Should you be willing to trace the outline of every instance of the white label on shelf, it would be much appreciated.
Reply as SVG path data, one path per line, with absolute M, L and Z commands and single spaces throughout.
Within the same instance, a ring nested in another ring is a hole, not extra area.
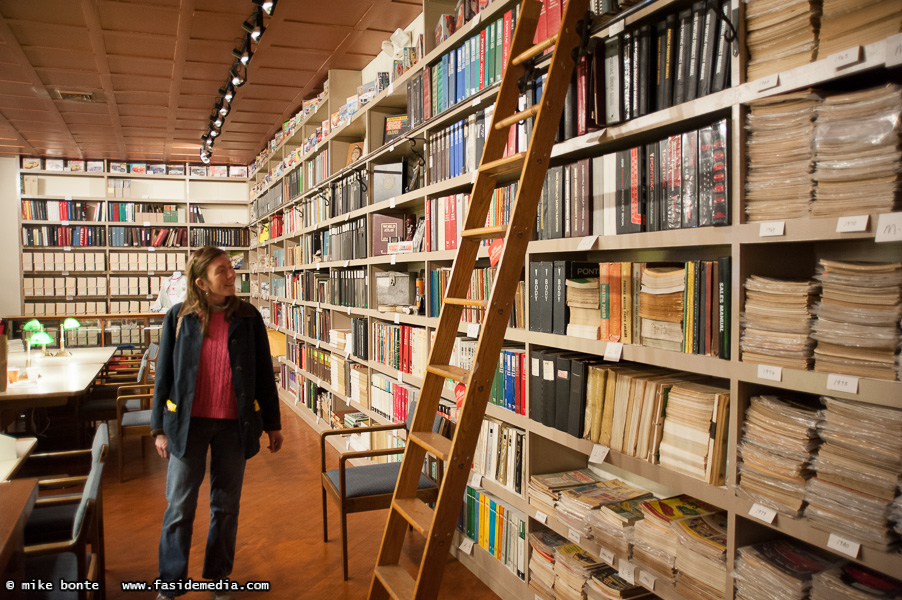
M 350 260 L 348 259 L 349 260 L 345 260 L 344 267 L 346 268 L 350 266 Z
M 478 13 L 471 19 L 470 24 L 470 31 L 474 30 L 478 25 L 480 21 L 481 15 L 481 13 Z
M 854 46 L 843 51 L 832 55 L 828 57 L 835 69 L 838 70 L 861 62 L 862 58 L 862 46 Z
M 351 354 L 351 352 L 346 350 L 345 353 L 345 359 L 348 360 Z
M 156 297 L 152 294 L 149 294 L 145 297 L 149 300 L 152 300 Z
M 148 227 L 152 224 L 148 221 L 144 221 L 143 224 L 144 227 Z
M 760 224 L 759 237 L 775 237 L 784 235 L 785 221 L 771 221 L 769 222 L 763 222 Z
M 393 152 L 393 151 L 395 147 L 393 143 L 389 145 L 389 152 Z
M 320 418 L 317 414 L 316 419 L 316 424 L 318 425 L 320 421 Z
M 846 232 L 859 232 L 866 231 L 869 219 L 869 215 L 860 215 L 858 216 L 854 216 L 840 217 L 837 222 L 836 231 L 841 233 Z
M 543 380 L 553 381 L 554 379 L 555 361 L 543 361 Z
M 63 227 L 68 227 L 70 223 L 68 220 L 65 220 L 61 222 Z
M 603 561 L 612 566 L 614 565 L 615 558 L 615 554 L 610 550 L 604 547 L 599 547 L 599 556 Z
M 636 566 L 625 560 L 621 559 L 618 564 L 618 575 L 625 581 L 630 584 L 635 585 L 636 579 Z
M 610 26 L 609 32 L 609 36 L 613 36 L 618 34 L 624 31 L 625 21 L 623 18 Z
M 467 337 L 478 338 L 480 329 L 480 324 L 476 323 L 471 323 L 467 325 L 467 331 L 466 333 Z
M 67 302 L 68 301 L 72 301 L 74 300 L 74 296 L 68 295 L 66 297 Z
M 388 89 L 388 95 L 389 95 L 393 94 L 394 90 L 393 83 L 390 83 L 387 89 Z
M 156 250 L 157 249 L 153 246 L 149 246 L 151 247 L 148 247 L 148 251 L 151 252 L 155 252 Z
M 834 374 L 829 374 L 827 380 L 827 389 L 829 390 L 857 394 L 858 390 L 859 378 L 854 376 Z
M 827 546 L 831 549 L 853 558 L 857 558 L 860 550 L 860 544 L 846 539 L 835 534 L 829 534 Z
M 395 197 L 391 197 L 389 200 L 389 206 L 392 210 L 393 209 L 396 207 L 396 199 Z
M 902 33 L 887 37 L 886 43 L 885 60 L 885 67 L 891 67 L 902 64 Z
M 902 241 L 902 212 L 886 213 L 879 215 L 875 240 L 877 242 L 881 242 Z
M 351 313 L 351 308 L 349 305 L 347 308 L 347 314 L 350 315 Z
M 543 524 L 547 524 L 548 516 L 543 513 L 540 511 L 536 511 L 535 518 L 538 521 Z
M 581 543 L 581 536 L 579 532 L 569 528 L 567 538 L 577 544 Z
M 323 309 L 322 308 L 321 304 L 318 300 L 316 304 L 316 309 L 319 310 Z
M 579 242 L 577 246 L 577 250 L 583 251 L 588 250 L 594 246 L 597 240 L 598 236 L 586 236 Z
M 148 274 L 149 276 L 153 276 L 155 275 L 155 271 L 149 271 Z
M 767 365 L 758 365 L 757 370 L 757 374 L 758 378 L 779 382 L 782 381 L 782 367 Z
M 761 79 L 756 82 L 755 87 L 755 92 L 762 92 L 780 86 L 779 78 L 779 74 L 773 74 L 769 76 Z
M 320 270 L 321 266 L 321 263 L 317 262 L 316 265 L 316 270 Z
M 320 340 L 316 340 L 316 342 L 315 346 L 318 350 L 320 348 L 321 344 Z
M 594 444 L 593 448 L 590 455 L 589 462 L 599 464 L 604 462 L 609 454 L 610 448 L 604 445 L 600 444 Z
M 749 511 L 749 515 L 771 525 L 776 517 L 777 513 L 773 510 L 760 504 L 754 503 Z
M 475 97 L 471 103 L 471 106 L 474 107 L 478 106 L 480 104 L 481 98 L 477 97 L 476 98 Z
M 477 178 L 478 172 L 479 171 L 473 171 L 471 175 L 470 183 L 473 184 L 475 184 Z
M 66 195 L 65 197 L 65 201 L 71 201 L 73 200 L 73 196 L 71 195 Z
M 390 257 L 390 264 L 392 265 L 396 265 L 397 261 L 397 256 L 394 254 L 393 253 Z
M 608 342 L 605 347 L 604 358 L 605 361 L 615 362 L 619 362 L 621 358 L 623 347 L 623 343 L 619 342 Z
M 70 246 L 66 246 L 62 249 L 66 252 L 70 252 L 72 251 L 72 247 Z
M 646 571 L 640 571 L 638 578 L 641 585 L 645 586 L 648 590 L 654 591 L 655 581 L 656 581 L 655 577 Z
M 403 373 L 404 372 L 399 370 L 397 372 L 396 378 L 399 384 L 404 384 Z
M 482 480 L 482 475 L 478 473 L 473 473 L 470 480 L 470 487 L 477 488 L 481 488 Z
M 65 276 L 69 276 L 70 272 L 68 271 L 64 271 L 60 274 L 65 277 Z
M 394 316 L 394 322 L 395 324 L 399 324 L 400 322 L 400 315 L 397 313 L 395 313 Z
M 346 222 L 349 221 L 350 217 L 350 213 L 348 212 L 349 213 L 345 213 L 345 220 Z
M 467 555 L 471 555 L 473 550 L 474 544 L 474 540 L 466 537 L 460 545 L 460 550 Z

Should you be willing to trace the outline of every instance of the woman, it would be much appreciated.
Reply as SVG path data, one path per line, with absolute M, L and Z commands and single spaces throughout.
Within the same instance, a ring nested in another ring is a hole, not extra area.
M 202 577 L 215 582 L 231 575 L 235 551 L 240 497 L 246 460 L 259 452 L 262 432 L 268 433 L 270 452 L 278 452 L 282 444 L 279 404 L 265 327 L 258 310 L 235 296 L 235 273 L 227 253 L 209 245 L 194 252 L 186 271 L 188 288 L 185 303 L 174 305 L 164 318 L 155 384 L 151 424 L 158 455 L 169 459 L 166 494 L 168 507 L 165 513 L 159 549 L 158 600 L 166 600 L 185 593 L 179 582 L 186 581 L 193 524 L 199 488 L 204 478 L 207 449 L 211 449 L 210 472 L 210 502 L 211 516 Z M 213 598 L 229 598 L 228 593 L 220 593 Z

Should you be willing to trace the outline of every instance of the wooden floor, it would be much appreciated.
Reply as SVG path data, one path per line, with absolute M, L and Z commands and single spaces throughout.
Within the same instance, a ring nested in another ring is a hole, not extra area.
M 271 584 L 271 592 L 241 592 L 236 599 L 296 600 L 300 599 L 356 600 L 366 598 L 388 510 L 349 515 L 349 582 L 342 581 L 338 535 L 338 512 L 329 502 L 330 542 L 322 542 L 322 531 L 318 435 L 291 411 L 283 406 L 282 419 L 285 442 L 282 452 L 272 455 L 265 448 L 248 462 L 241 506 L 236 558 L 232 582 L 265 581 Z M 165 503 L 166 461 L 157 456 L 148 440 L 143 460 L 138 440 L 127 439 L 125 481 L 119 484 L 116 477 L 116 447 L 112 449 L 104 479 L 104 515 L 108 600 L 132 600 L 155 597 L 150 593 L 125 592 L 120 585 L 122 581 L 152 581 L 157 577 L 158 545 Z M 468 570 L 449 556 L 440 598 L 478 600 L 498 597 Z M 200 580 L 209 516 L 207 482 L 202 487 L 196 518 L 188 577 Z M 421 536 L 411 531 L 402 561 L 412 565 L 423 545 Z M 188 600 L 211 597 L 209 592 L 192 592 L 182 596 Z M 337 467 L 337 454 L 331 451 L 328 465 Z

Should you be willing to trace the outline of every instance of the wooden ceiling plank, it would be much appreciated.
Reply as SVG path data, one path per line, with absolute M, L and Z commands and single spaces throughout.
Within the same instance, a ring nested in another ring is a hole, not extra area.
M 0 128 L 8 129 L 15 137 L 15 141 L 23 146 L 28 153 L 33 155 L 37 154 L 35 150 L 31 145 L 7 119 L 0 111 Z

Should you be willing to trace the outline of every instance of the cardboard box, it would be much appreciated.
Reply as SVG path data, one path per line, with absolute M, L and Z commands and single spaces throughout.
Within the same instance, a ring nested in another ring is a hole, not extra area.
M 22 267 L 23 271 L 33 271 L 33 254 L 26 252 L 22 254 Z
M 47 158 L 49 159 L 45 159 L 45 164 L 44 169 L 48 171 L 64 171 L 65 163 L 64 159 L 51 159 Z

